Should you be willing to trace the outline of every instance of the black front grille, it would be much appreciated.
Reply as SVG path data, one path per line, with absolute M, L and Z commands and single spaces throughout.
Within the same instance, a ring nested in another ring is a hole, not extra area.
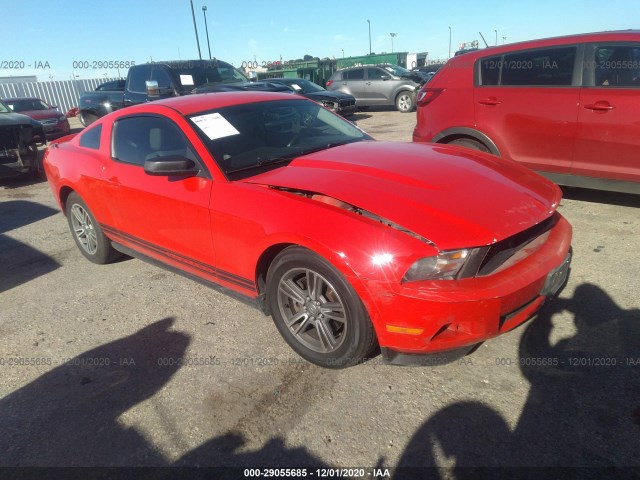
M 528 244 L 551 229 L 558 220 L 558 214 L 556 213 L 539 224 L 490 246 L 489 250 L 483 260 L 478 271 L 478 276 L 489 275 L 497 269 L 516 253 Z

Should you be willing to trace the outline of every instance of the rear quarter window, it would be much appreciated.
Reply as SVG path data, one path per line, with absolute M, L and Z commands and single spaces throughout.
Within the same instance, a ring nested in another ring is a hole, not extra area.
M 102 125 L 98 125 L 98 126 L 88 129 L 82 133 L 80 137 L 79 144 L 82 147 L 96 150 L 100 150 L 100 142 L 102 129 Z
M 503 55 L 485 58 L 480 60 L 480 85 L 493 86 L 572 86 L 577 46 L 564 46 L 544 49 L 527 50 L 509 53 Z

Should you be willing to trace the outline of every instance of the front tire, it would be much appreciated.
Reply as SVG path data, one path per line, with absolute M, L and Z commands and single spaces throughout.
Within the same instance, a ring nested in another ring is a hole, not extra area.
M 269 270 L 267 278 L 267 297 L 274 322 L 286 342 L 304 359 L 317 365 L 328 368 L 341 368 L 362 362 L 371 352 L 376 343 L 373 326 L 363 305 L 356 293 L 340 273 L 325 260 L 307 249 L 299 247 L 289 247 L 281 252 L 274 260 Z
M 78 116 L 81 123 L 84 127 L 87 127 L 93 123 L 98 120 L 98 116 L 90 113 L 86 113 L 80 112 Z
M 75 242 L 83 255 L 90 261 L 97 264 L 108 264 L 122 255 L 113 248 L 109 239 L 105 236 L 103 231 L 84 201 L 74 191 L 67 197 L 66 208 L 66 214 L 71 232 Z
M 413 111 L 415 106 L 414 95 L 412 92 L 406 91 L 402 91 L 397 95 L 396 100 L 396 106 L 397 110 L 403 113 L 408 113 Z

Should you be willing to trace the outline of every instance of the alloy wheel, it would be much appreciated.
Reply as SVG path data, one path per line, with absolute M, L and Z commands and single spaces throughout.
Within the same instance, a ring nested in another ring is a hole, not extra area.
M 278 287 L 278 307 L 286 325 L 296 340 L 306 347 L 316 352 L 325 354 L 336 351 L 345 340 L 347 331 L 347 322 L 345 306 L 336 289 L 327 279 L 318 273 L 308 268 L 295 268 L 285 273 L 280 280 Z

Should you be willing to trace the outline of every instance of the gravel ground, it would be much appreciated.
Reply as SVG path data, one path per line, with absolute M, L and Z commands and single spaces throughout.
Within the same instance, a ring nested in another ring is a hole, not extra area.
M 640 202 L 635 196 L 574 189 L 566 191 L 560 210 L 574 226 L 574 257 L 569 282 L 558 298 L 546 306 L 534 322 L 489 342 L 458 363 L 431 367 L 390 367 L 375 358 L 366 364 L 338 371 L 324 370 L 300 360 L 282 340 L 271 321 L 257 310 L 183 277 L 131 258 L 105 267 L 88 263 L 74 245 L 65 218 L 57 209 L 47 183 L 4 180 L 0 187 L 0 466 L 142 466 L 193 465 L 259 467 L 399 467 L 438 466 L 436 478 L 472 478 L 467 466 L 590 466 L 640 467 L 640 315 L 638 297 Z M 375 108 L 353 118 L 357 124 L 380 140 L 410 141 L 416 115 Z

